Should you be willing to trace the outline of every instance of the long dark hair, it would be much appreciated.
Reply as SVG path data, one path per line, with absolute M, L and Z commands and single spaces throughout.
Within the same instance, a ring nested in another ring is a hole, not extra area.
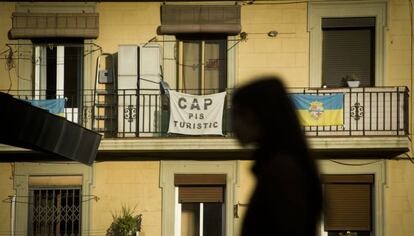
M 312 206 L 311 213 L 314 221 L 309 223 L 314 227 L 319 218 L 322 207 L 322 191 L 319 176 L 318 169 L 315 162 L 309 153 L 303 132 L 294 108 L 283 84 L 278 77 L 269 76 L 263 77 L 235 91 L 232 101 L 234 106 L 239 110 L 247 110 L 251 112 L 256 116 L 260 131 L 260 136 L 258 141 L 259 151 L 272 153 L 267 158 L 277 158 L 278 155 L 285 155 L 291 157 L 297 164 L 301 166 L 306 177 L 307 185 L 305 187 L 312 191 L 312 196 L 309 196 Z M 255 167 L 260 168 L 259 166 L 266 166 L 267 159 L 265 161 L 266 155 L 262 155 L 256 161 Z M 233 112 L 234 116 L 238 112 Z M 233 120 L 238 118 L 233 116 Z
M 258 142 L 259 147 L 268 149 L 270 148 L 281 153 L 292 154 L 296 154 L 300 156 L 308 156 L 307 146 L 295 111 L 283 84 L 278 77 L 269 76 L 263 77 L 251 83 L 236 90 L 233 96 L 233 106 L 253 112 L 257 118 L 260 128 L 261 136 Z

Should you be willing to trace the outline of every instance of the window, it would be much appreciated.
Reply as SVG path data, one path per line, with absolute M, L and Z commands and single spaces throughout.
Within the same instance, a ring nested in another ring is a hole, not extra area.
M 385 38 L 384 38 L 387 21 L 387 2 L 356 2 L 349 3 L 345 1 L 339 2 L 312 2 L 310 8 L 308 26 L 310 33 L 310 56 L 309 60 L 310 68 L 310 87 L 319 87 L 323 85 L 325 81 L 322 81 L 329 75 L 323 75 L 323 70 L 328 68 L 326 62 L 324 67 L 323 47 L 325 34 L 331 27 L 331 34 L 333 29 L 343 33 L 349 32 L 350 28 L 357 29 L 365 28 L 372 32 L 373 41 L 370 42 L 372 50 L 370 54 L 372 58 L 368 64 L 372 66 L 369 72 L 365 72 L 366 75 L 370 75 L 369 80 L 365 75 L 366 81 L 361 81 L 363 86 L 380 86 L 384 85 L 385 55 Z M 336 79 L 331 86 L 342 86 L 341 75 L 334 75 Z M 375 24 L 365 25 L 360 25 L 357 21 L 364 20 L 372 21 L 375 18 Z M 357 76 L 358 71 L 349 71 L 346 73 L 355 73 Z M 355 61 L 359 61 L 359 59 L 352 58 L 351 62 Z M 367 40 L 367 30 L 365 33 L 359 32 L 365 35 Z M 368 49 L 369 47 L 364 46 L 364 49 Z M 330 77 L 325 79 L 330 81 Z M 346 63 L 349 63 L 349 58 Z
M 57 188 L 53 187 L 30 187 L 29 190 L 30 201 L 29 208 L 29 220 L 28 218 L 29 235 L 34 236 L 71 235 L 76 236 L 81 235 L 81 208 L 82 196 L 80 187 L 70 187 L 66 188 L 62 187 Z
M 75 40 L 70 44 L 59 42 L 55 42 L 51 43 L 43 41 L 38 41 L 34 40 L 35 54 L 35 77 L 34 81 L 35 99 L 49 99 L 64 98 L 66 99 L 65 108 L 65 117 L 72 121 L 78 122 L 78 111 L 81 111 L 80 107 L 82 103 L 82 97 L 83 65 L 83 40 Z
M 356 75 L 359 79 L 362 86 L 375 86 L 375 17 L 350 17 L 348 18 L 322 18 L 323 41 L 322 64 L 322 84 L 331 87 L 340 87 L 344 85 L 343 78 L 347 75 Z
M 28 163 L 20 162 L 15 164 L 15 173 L 14 180 L 20 184 L 16 186 L 16 195 L 17 199 L 15 211 L 15 232 L 19 232 L 19 235 L 90 235 L 91 209 L 90 199 L 92 201 L 91 188 L 93 177 L 93 169 L 89 166 L 81 164 L 64 162 L 60 163 L 44 163 L 34 162 Z
M 176 174 L 174 178 L 176 189 L 176 210 L 177 218 L 181 222 L 177 222 L 176 236 L 206 236 L 211 235 L 220 236 L 224 236 L 224 225 L 225 213 L 224 194 L 225 190 L 226 176 L 222 174 Z
M 162 189 L 162 235 L 173 235 L 178 236 L 189 235 L 201 235 L 205 236 L 214 235 L 236 235 L 235 221 L 233 213 L 233 208 L 235 200 L 235 193 L 238 177 L 237 173 L 238 161 L 161 161 L 160 178 L 160 185 Z
M 207 36 L 202 39 L 189 36 L 177 36 L 179 43 L 178 84 L 181 91 L 191 94 L 208 94 L 225 91 L 227 85 L 227 41 L 225 36 Z
M 347 235 L 346 232 L 356 233 L 357 235 L 366 236 L 371 235 L 372 227 L 372 197 L 374 179 L 374 175 L 322 175 L 323 182 L 324 196 L 326 200 L 326 208 L 324 212 L 324 229 L 327 233 L 328 236 Z

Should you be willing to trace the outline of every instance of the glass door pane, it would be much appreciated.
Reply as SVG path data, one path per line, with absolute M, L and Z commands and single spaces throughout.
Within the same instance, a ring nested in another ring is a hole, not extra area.
M 183 92 L 191 94 L 199 94 L 201 87 L 201 71 L 202 67 L 201 66 L 202 42 L 200 41 L 184 41 L 183 44 L 183 75 L 182 86 Z
M 181 236 L 199 236 L 200 226 L 199 224 L 200 220 L 200 203 L 183 203 L 181 207 L 182 210 L 181 215 Z
M 181 236 L 220 236 L 224 235 L 224 209 L 222 203 L 181 203 Z
M 223 204 L 221 203 L 204 203 L 203 222 L 203 236 L 220 236 L 224 235 L 223 232 L 224 228 L 223 211 Z
M 215 40 L 213 41 L 205 41 L 204 70 L 204 86 L 207 94 L 214 93 L 225 90 L 227 82 L 226 79 L 227 75 L 226 52 L 226 40 Z

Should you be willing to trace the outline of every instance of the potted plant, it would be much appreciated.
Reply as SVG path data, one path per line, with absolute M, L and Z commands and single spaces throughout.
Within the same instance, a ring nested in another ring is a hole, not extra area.
M 347 87 L 359 87 L 360 83 L 359 77 L 354 74 L 347 74 L 346 76 L 341 79 L 349 86 Z
M 110 226 L 107 231 L 107 236 L 139 236 L 139 232 L 141 231 L 142 213 L 134 216 L 134 208 L 132 211 L 129 207 L 123 206 L 122 207 L 120 214 L 116 213 L 112 214 L 113 220 L 112 224 Z

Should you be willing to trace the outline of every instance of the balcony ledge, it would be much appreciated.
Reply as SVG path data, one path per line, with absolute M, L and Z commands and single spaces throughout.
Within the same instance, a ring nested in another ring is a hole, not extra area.
M 97 161 L 114 160 L 159 160 L 198 159 L 202 160 L 209 159 L 219 160 L 250 159 L 252 148 L 242 148 L 234 138 L 216 137 L 184 137 L 174 138 L 170 137 L 168 138 L 145 138 L 123 139 L 103 139 L 100 145 Z M 359 137 L 309 137 L 308 142 L 312 153 L 319 159 L 341 158 L 354 159 L 366 158 L 377 159 L 392 158 L 408 151 L 410 146 L 410 141 L 407 136 Z M 32 158 L 50 160 L 51 157 L 54 161 L 57 158 L 44 154 L 21 148 L 0 144 L 0 153 L 1 161 L 13 161 L 26 160 Z
M 242 148 L 234 138 L 210 137 L 202 137 L 200 138 L 154 138 L 123 140 L 117 139 L 107 140 L 103 140 L 99 149 L 101 154 L 120 153 L 138 153 L 158 155 L 162 158 L 184 158 L 188 157 L 193 158 L 214 157 L 222 155 L 224 159 L 228 158 L 233 159 L 249 159 L 252 148 Z M 316 154 L 319 158 L 335 158 L 339 157 L 350 158 L 356 157 L 373 158 L 391 158 L 408 151 L 410 146 L 410 141 L 408 137 L 404 136 L 397 136 L 393 137 L 387 136 L 382 137 L 309 137 L 308 141 L 311 151 Z

